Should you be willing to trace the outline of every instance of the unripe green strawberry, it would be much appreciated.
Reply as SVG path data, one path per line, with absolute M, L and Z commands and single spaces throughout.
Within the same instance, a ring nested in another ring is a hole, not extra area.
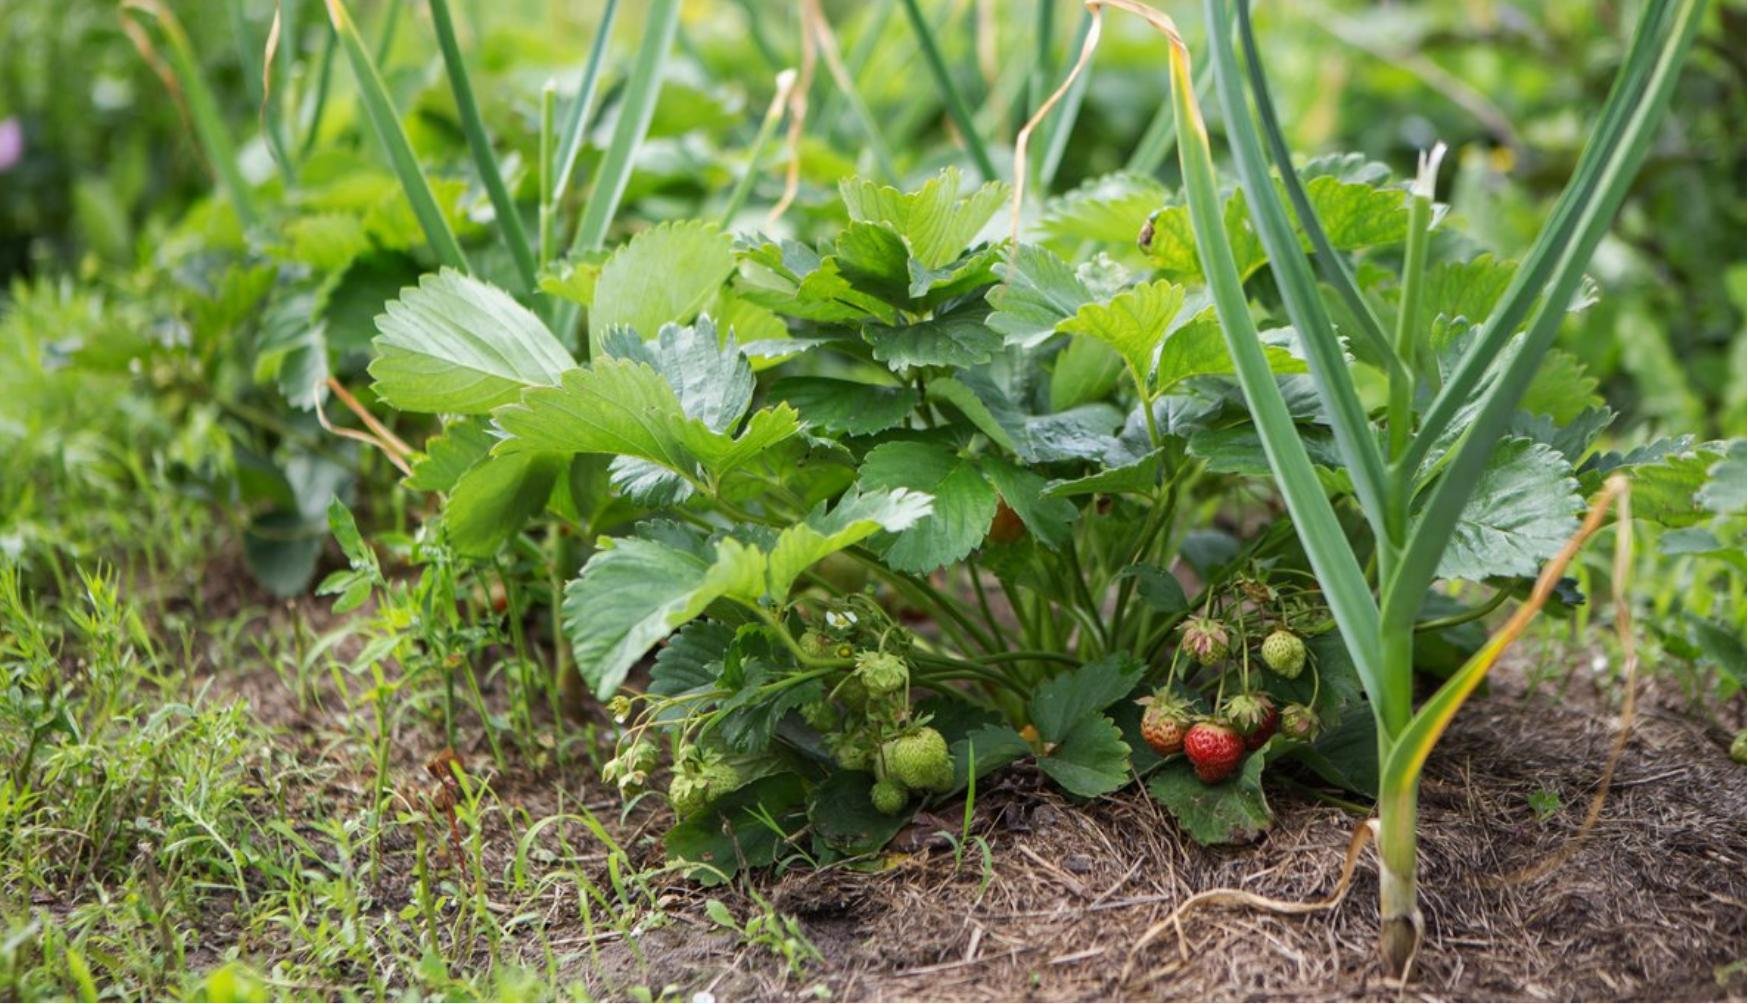
M 855 656 L 857 678 L 861 681 L 870 695 L 880 695 L 894 693 L 902 689 L 908 684 L 909 670 L 903 659 L 895 655 L 879 651 L 862 651 Z
M 841 721 L 836 706 L 829 700 L 823 697 L 806 703 L 799 708 L 802 719 L 819 732 L 829 732 L 836 728 Z
M 1262 660 L 1271 670 L 1288 679 L 1296 678 L 1302 673 L 1306 659 L 1306 646 L 1302 639 L 1286 629 L 1278 629 L 1267 636 L 1261 647 Z
M 1738 763 L 1748 762 L 1748 730 L 1739 730 L 1733 739 L 1730 749 L 1730 756 Z
M 1205 667 L 1212 667 L 1224 660 L 1229 650 L 1229 637 L 1224 625 L 1212 618 L 1197 616 L 1188 619 L 1183 626 L 1182 646 L 1197 663 Z
M 952 761 L 946 741 L 938 731 L 925 726 L 887 743 L 884 749 L 884 762 L 890 775 L 909 789 L 943 791 L 951 788 L 953 780 Z
M 1156 694 L 1136 700 L 1145 708 L 1140 724 L 1141 736 L 1159 756 L 1170 756 L 1182 751 L 1184 736 L 1193 720 L 1191 705 L 1162 688 Z
M 895 815 L 902 811 L 908 800 L 908 793 L 902 784 L 890 779 L 876 781 L 870 792 L 871 801 L 876 810 L 885 815 Z
M 831 658 L 835 651 L 836 645 L 831 639 L 821 632 L 813 630 L 808 630 L 803 632 L 799 640 L 800 647 L 810 658 L 821 659 Z
M 864 731 L 858 730 L 825 737 L 826 743 L 839 767 L 845 770 L 858 771 L 868 771 L 872 765 L 876 750 L 874 744 Z
M 669 787 L 669 799 L 677 815 L 684 817 L 694 815 L 714 801 L 738 788 L 744 779 L 740 769 L 710 753 L 698 753 L 694 750 L 682 751 Z
M 1235 772 L 1244 759 L 1245 751 L 1244 739 L 1231 726 L 1217 720 L 1203 720 L 1192 725 L 1184 738 L 1184 752 L 1200 780 L 1208 784 L 1220 782 Z
M 869 698 L 869 692 L 859 677 L 852 675 L 836 688 L 834 692 L 837 698 L 849 709 L 854 712 L 861 712 L 866 708 Z
M 1312 709 L 1302 704 L 1294 703 L 1285 706 L 1281 711 L 1280 726 L 1282 734 L 1299 741 L 1309 741 L 1317 735 L 1321 726 L 1318 717 Z

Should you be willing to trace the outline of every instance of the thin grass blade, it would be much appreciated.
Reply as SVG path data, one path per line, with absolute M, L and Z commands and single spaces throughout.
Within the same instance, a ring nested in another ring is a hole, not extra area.
M 234 143 L 212 91 L 203 76 L 186 32 L 171 10 L 159 0 L 124 0 L 122 7 L 122 24 L 126 33 L 148 62 L 153 64 L 172 91 L 180 93 L 197 140 L 245 228 L 252 227 L 258 218 L 250 186 L 242 174 Z M 153 21 L 167 44 L 162 61 L 142 18 Z
M 508 189 L 477 103 L 469 73 L 457 40 L 448 0 L 429 0 L 429 9 L 450 85 L 473 160 L 492 204 L 497 225 L 508 247 L 524 288 L 533 290 L 536 280 L 536 253 L 514 199 Z
M 1360 291 L 1346 260 L 1335 251 L 1313 209 L 1296 169 L 1277 116 L 1254 35 L 1250 12 L 1251 0 L 1238 0 L 1238 20 L 1240 43 L 1243 50 L 1258 118 L 1272 158 L 1300 225 L 1310 241 L 1321 275 L 1335 290 L 1349 312 L 1359 324 L 1358 334 L 1380 359 L 1392 359 L 1383 325 L 1369 302 Z
M 594 102 L 600 79 L 607 45 L 621 0 L 607 0 L 593 40 L 579 89 L 566 115 L 555 174 L 550 187 L 551 201 L 555 204 L 563 203 L 581 148 L 583 135 Z
M 976 126 L 968 106 L 954 81 L 941 53 L 933 32 L 920 8 L 917 0 L 902 0 L 905 11 L 915 32 L 920 47 L 951 117 L 962 137 L 974 163 L 985 182 L 998 180 L 999 176 Z

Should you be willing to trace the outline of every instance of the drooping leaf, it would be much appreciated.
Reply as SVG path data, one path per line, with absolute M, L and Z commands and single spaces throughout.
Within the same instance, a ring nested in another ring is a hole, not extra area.
M 606 541 L 566 589 L 561 611 L 579 672 L 599 699 L 605 700 L 617 690 L 631 667 L 655 644 L 677 627 L 698 615 L 718 596 L 722 578 L 710 583 L 713 561 L 702 542 L 671 534 L 664 540 L 630 537 Z
M 1128 782 L 1130 749 L 1117 725 L 1102 713 L 1081 717 L 1047 754 L 1038 758 L 1038 766 L 1069 793 L 1083 797 L 1094 797 L 1114 791 Z
M 1059 549 L 1067 542 L 1079 513 L 1075 505 L 1066 499 L 1044 495 L 1045 479 L 1031 469 L 1018 466 L 996 457 L 984 457 L 982 470 L 1001 498 L 1019 517 L 1026 528 L 1041 543 L 1053 550 Z
M 885 846 L 910 819 L 910 811 L 887 815 L 874 808 L 870 794 L 876 778 L 864 771 L 834 771 L 812 791 L 809 816 L 817 843 L 843 854 L 852 855 L 869 854 Z
M 1136 583 L 1136 594 L 1140 600 L 1157 612 L 1168 615 L 1178 614 L 1188 609 L 1189 601 L 1178 578 L 1166 569 L 1154 565 L 1130 565 L 1119 573 L 1119 578 L 1133 578 Z
M 1114 653 L 1051 678 L 1039 687 L 1028 704 L 1030 717 L 1040 736 L 1047 742 L 1063 742 L 1079 722 L 1097 716 L 1106 708 L 1127 696 L 1139 682 L 1145 667 L 1127 653 Z
M 734 637 L 734 630 L 709 618 L 695 621 L 678 630 L 654 657 L 651 671 L 649 691 L 655 695 L 672 696 L 711 687 L 721 669 L 723 657 Z
M 418 287 L 405 290 L 378 319 L 377 355 L 369 367 L 378 394 L 395 408 L 413 412 L 483 414 L 515 400 L 526 387 L 554 385 L 575 362 L 539 319 L 502 290 L 448 268 L 422 278 Z
M 803 522 L 781 531 L 771 549 L 768 563 L 766 592 L 774 600 L 780 602 L 785 599 L 796 578 L 811 565 L 880 531 L 902 533 L 929 516 L 934 502 L 926 495 L 906 490 L 860 492 L 852 488 L 841 497 L 835 507 L 828 509 L 823 503 Z
M 662 223 L 634 236 L 606 260 L 594 285 L 589 320 L 592 338 L 615 326 L 627 326 L 645 338 L 654 337 L 663 324 L 691 322 L 735 269 L 735 261 L 731 238 L 703 220 Z
M 766 776 L 717 801 L 709 809 L 676 825 L 663 839 L 669 863 L 693 863 L 704 867 L 680 870 L 690 879 L 706 886 L 717 885 L 732 877 L 742 867 L 757 868 L 773 864 L 786 844 L 781 834 L 800 832 L 805 826 L 806 787 L 798 775 L 787 772 Z M 781 833 L 773 830 L 767 820 L 775 821 Z
M 1265 758 L 1262 750 L 1249 755 L 1239 771 L 1225 781 L 1210 785 L 1200 781 L 1187 761 L 1180 759 L 1166 763 L 1150 780 L 1147 790 L 1166 808 L 1181 827 L 1202 845 L 1240 844 L 1254 841 L 1272 822 L 1273 817 L 1260 783 Z
M 961 456 L 945 446 L 919 441 L 893 441 L 881 445 L 868 452 L 859 471 L 859 482 L 865 491 L 877 489 L 909 489 L 934 497 L 932 514 L 884 541 L 883 557 L 892 568 L 924 574 L 963 558 L 983 540 L 995 513 L 997 494 L 973 459 Z

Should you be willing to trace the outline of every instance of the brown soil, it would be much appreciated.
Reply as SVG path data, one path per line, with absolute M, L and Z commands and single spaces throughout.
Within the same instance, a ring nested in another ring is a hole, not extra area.
M 605 888 L 606 849 L 572 822 L 545 827 L 531 858 L 536 894 L 512 887 L 512 859 L 529 822 L 587 806 L 640 866 L 660 865 L 665 810 L 651 797 L 622 818 L 619 796 L 587 766 L 587 744 L 572 745 L 566 767 L 539 753 L 498 770 L 477 726 L 458 753 L 496 798 L 484 825 L 487 899 L 545 916 L 544 945 L 529 924 L 508 954 L 540 969 L 546 946 L 593 996 L 622 996 L 635 987 L 721 999 L 974 1000 L 1234 999 L 1741 1000 L 1748 919 L 1745 770 L 1726 756 L 1727 731 L 1660 707 L 1648 693 L 1597 827 L 1552 875 L 1511 885 L 1496 880 L 1549 857 L 1577 831 L 1615 732 L 1615 714 L 1582 683 L 1561 703 L 1532 692 L 1508 668 L 1490 693 L 1471 702 L 1433 757 L 1423 788 L 1421 889 L 1428 939 L 1406 988 L 1386 979 L 1376 961 L 1376 864 L 1367 851 L 1346 900 L 1330 912 L 1285 916 L 1214 906 L 1136 951 L 1138 941 L 1190 894 L 1225 885 L 1291 901 L 1318 899 L 1332 892 L 1358 816 L 1290 789 L 1270 788 L 1278 824 L 1253 847 L 1206 849 L 1187 841 L 1145 794 L 1133 789 L 1087 804 L 1069 803 L 1026 767 L 1000 774 L 978 799 L 974 829 L 991 848 L 987 874 L 975 849 L 960 865 L 937 830 L 959 831 L 963 804 L 947 804 L 903 833 L 879 863 L 755 876 L 743 888 L 707 890 L 665 877 L 649 890 L 644 923 L 627 936 L 582 918 L 575 884 L 567 878 L 539 887 L 541 875 L 580 871 Z M 348 719 L 332 690 L 300 705 L 270 669 L 216 674 L 216 691 L 245 699 L 281 735 L 285 805 L 305 838 L 322 845 L 312 821 L 360 812 L 372 789 L 369 715 Z M 742 918 L 755 908 L 754 893 L 797 919 L 824 959 L 795 975 L 770 951 L 750 947 L 705 918 L 706 899 L 721 898 Z M 432 723 L 407 717 L 395 725 L 390 783 L 416 805 L 430 782 L 421 765 L 443 745 Z M 374 911 L 386 916 L 412 900 L 414 845 L 407 826 L 387 835 L 386 866 L 373 882 Z M 284 631 L 291 616 L 325 617 L 313 607 L 274 609 L 259 627 Z M 1559 796 L 1560 809 L 1539 819 L 1528 798 L 1539 791 Z M 483 944 L 453 945 L 458 968 L 482 958 Z M 1720 713 L 1739 719 L 1739 700 Z

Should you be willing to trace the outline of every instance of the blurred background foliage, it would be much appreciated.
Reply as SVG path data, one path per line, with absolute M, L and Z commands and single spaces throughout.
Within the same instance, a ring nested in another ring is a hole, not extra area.
M 1416 3 L 1309 0 L 1259 4 L 1259 28 L 1290 137 L 1301 155 L 1357 151 L 1407 174 L 1419 150 L 1440 139 L 1453 148 L 1456 166 L 1442 192 L 1470 235 L 1505 256 L 1524 250 L 1566 178 L 1619 58 L 1637 6 L 1631 2 L 1462 0 Z M 1715 3 L 1668 122 L 1614 234 L 1591 267 L 1602 294 L 1598 307 L 1575 315 L 1563 343 L 1583 361 L 1628 429 L 1737 436 L 1744 426 L 1744 9 L 1741 0 Z M 143 264 L 161 252 L 167 233 L 213 185 L 158 51 L 143 59 L 109 0 L 12 0 L 0 5 L 0 288 L 17 277 Z M 691 212 L 732 181 L 718 147 L 770 99 L 773 74 L 800 49 L 794 7 L 762 0 L 694 0 L 686 5 L 677 54 L 628 201 L 646 218 Z M 521 119 L 496 123 L 500 142 L 521 142 L 534 133 L 540 89 L 549 78 L 574 87 L 600 5 L 536 0 L 460 3 L 491 114 Z M 951 135 L 898 3 L 831 0 L 824 7 L 865 98 L 912 173 L 951 157 Z M 1059 192 L 1123 166 L 1166 92 L 1158 39 L 1130 19 L 1113 19 L 1053 187 Z M 1036 0 L 937 0 L 926 5 L 959 83 L 1002 147 L 1019 123 L 1027 81 L 1007 68 L 1027 64 L 1039 14 Z M 274 8 L 271 1 L 168 0 L 243 147 L 240 159 L 251 180 L 271 185 L 273 163 L 256 127 L 261 87 L 255 73 Z M 422 154 L 443 152 L 459 162 L 463 144 L 420 3 L 372 0 L 356 5 L 382 53 Z M 807 176 L 823 183 L 856 167 L 859 127 L 822 71 L 815 83 Z M 303 0 L 300 73 L 330 73 L 334 97 L 317 129 L 322 139 L 358 131 L 346 72 L 332 72 L 318 3 Z M 1053 0 L 1059 73 L 1077 50 L 1078 3 Z M 642 28 L 634 7 L 616 26 L 616 50 L 629 51 Z M 1163 4 L 1188 27 L 1200 22 L 1194 4 Z

